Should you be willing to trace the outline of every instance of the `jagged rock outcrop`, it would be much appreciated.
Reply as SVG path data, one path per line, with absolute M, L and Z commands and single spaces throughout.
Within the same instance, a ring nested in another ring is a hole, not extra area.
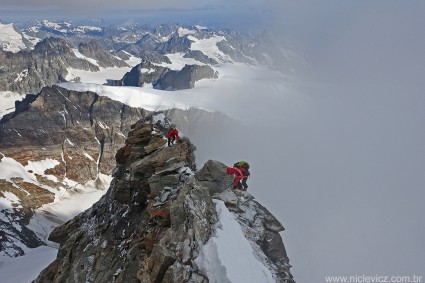
M 133 67 L 131 71 L 126 73 L 122 79 L 109 84 L 119 86 L 136 86 L 140 87 L 147 83 L 148 84 L 152 83 L 156 81 L 171 69 L 155 65 L 148 61 L 143 61 L 134 67 Z
M 164 147 L 166 142 L 161 124 L 151 124 L 141 120 L 133 125 L 124 147 L 116 153 L 117 166 L 113 174 L 114 178 L 108 191 L 93 207 L 53 231 L 49 239 L 60 244 L 57 259 L 44 270 L 34 282 L 195 282 L 204 283 L 209 282 L 207 275 L 199 269 L 196 260 L 202 248 L 210 240 L 218 216 L 213 198 L 224 202 L 235 215 L 258 258 L 275 274 L 276 282 L 293 283 L 289 265 L 285 249 L 278 233 L 283 230 L 283 226 L 247 192 L 234 192 L 217 186 L 215 178 L 225 177 L 224 165 L 212 160 L 194 176 L 194 147 L 187 138 L 172 147 Z
M 35 282 L 164 282 L 178 276 L 189 279 L 196 271 L 188 265 L 190 258 L 200 243 L 205 242 L 209 237 L 210 222 L 214 216 L 213 204 L 206 190 L 186 181 L 192 173 L 190 168 L 194 168 L 193 152 L 194 148 L 188 140 L 171 147 L 163 147 L 166 142 L 162 135 L 163 130 L 141 121 L 134 124 L 124 147 L 117 153 L 116 158 L 118 162 L 110 188 L 106 195 L 90 209 L 64 225 L 54 230 L 49 239 L 61 243 L 57 260 L 44 270 Z
M 143 36 L 140 40 L 136 42 L 136 45 L 143 49 L 143 50 L 156 51 L 162 54 L 167 54 L 181 52 L 185 52 L 189 51 L 191 45 L 191 41 L 186 37 L 188 36 L 183 37 L 179 37 L 179 33 L 175 33 L 169 37 L 167 41 L 163 42 L 160 41 L 153 35 L 149 33 Z
M 97 40 L 92 40 L 88 43 L 80 43 L 78 47 L 79 52 L 85 56 L 92 59 L 96 60 L 99 66 L 104 68 L 111 67 L 128 67 L 129 65 L 123 61 L 113 56 L 113 55 L 102 48 Z
M 208 78 L 218 78 L 218 73 L 213 70 L 210 66 L 206 65 L 201 66 L 199 65 L 186 65 L 179 71 L 175 71 L 168 68 L 156 65 L 148 61 L 142 61 L 141 63 L 132 68 L 131 72 L 127 72 L 121 80 L 107 82 L 109 85 L 120 86 L 137 86 L 141 87 L 145 84 L 152 84 L 155 89 L 170 90 L 189 89 L 194 87 L 196 81 Z
M 192 58 L 202 63 L 210 65 L 215 65 L 219 63 L 216 60 L 205 55 L 202 51 L 198 50 L 191 50 L 184 55 L 184 58 Z
M 158 64 L 165 63 L 170 64 L 172 63 L 169 58 L 165 55 L 161 54 L 160 53 L 156 51 L 142 50 L 142 51 L 138 53 L 138 57 L 139 57 L 143 60 Z
M 197 65 L 186 65 L 179 71 L 170 71 L 166 73 L 159 79 L 153 84 L 154 88 L 164 90 L 172 90 L 189 89 L 194 87 L 196 81 L 209 78 L 210 79 L 219 77 L 218 75 L 210 66 L 206 65 L 201 66 Z
M 180 37 L 178 33 L 174 33 L 166 42 L 162 42 L 157 46 L 155 50 L 162 54 L 171 54 L 179 52 L 186 52 L 190 50 L 190 48 L 192 41 L 187 38 L 187 36 L 181 37 Z
M 133 56 L 140 58 L 143 61 L 150 61 L 150 62 L 158 64 L 165 63 L 171 64 L 171 62 L 169 58 L 165 55 L 161 54 L 158 52 L 153 50 L 149 50 L 143 49 L 144 48 L 134 44 L 129 44 L 121 48 Z M 121 51 L 122 52 L 117 52 L 117 56 L 124 60 L 128 60 L 130 58 L 125 52 Z
M 45 86 L 49 86 L 64 81 L 68 73 L 67 68 L 71 68 L 83 70 L 95 71 L 99 71 L 99 67 L 81 58 L 77 58 L 72 49 L 72 46 L 62 39 L 56 38 L 48 38 L 38 43 L 31 52 L 22 51 L 15 53 L 0 51 L 0 64 L 2 67 L 0 74 L 0 91 L 12 91 L 20 93 L 37 93 Z

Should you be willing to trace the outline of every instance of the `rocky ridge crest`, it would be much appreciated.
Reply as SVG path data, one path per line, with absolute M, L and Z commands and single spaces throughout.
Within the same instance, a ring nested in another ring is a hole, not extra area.
M 34 282 L 205 282 L 209 282 L 207 275 L 199 268 L 195 261 L 202 247 L 212 236 L 217 217 L 214 201 L 223 201 L 232 212 L 249 240 L 258 259 L 274 273 L 276 282 L 294 283 L 284 246 L 279 234 L 283 227 L 280 222 L 246 192 L 230 191 L 232 178 L 225 173 L 225 165 L 216 161 L 210 161 L 199 171 L 195 174 L 194 147 L 187 138 L 171 147 L 167 147 L 161 122 L 153 124 L 143 119 L 132 126 L 124 147 L 117 151 L 116 158 L 117 163 L 109 190 L 93 207 L 53 231 L 49 239 L 60 244 L 58 256 L 39 276 Z

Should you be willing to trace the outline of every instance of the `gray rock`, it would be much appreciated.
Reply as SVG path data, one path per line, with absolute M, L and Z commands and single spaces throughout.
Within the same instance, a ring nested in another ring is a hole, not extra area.
M 89 58 L 96 60 L 99 66 L 104 68 L 111 67 L 128 67 L 129 65 L 123 61 L 113 56 L 113 55 L 102 48 L 97 40 L 91 40 L 88 44 L 82 43 L 78 46 L 79 52 Z
M 3 66 L 0 76 L 0 91 L 12 91 L 20 93 L 36 93 L 40 91 L 42 87 L 51 85 L 64 81 L 68 73 L 67 68 L 71 68 L 90 71 L 99 71 L 99 67 L 85 60 L 76 57 L 70 44 L 63 40 L 58 38 L 48 38 L 36 44 L 35 49 L 29 52 L 22 51 L 15 54 L 8 52 L 0 51 L 0 65 Z
M 155 193 L 159 193 L 166 186 L 170 186 L 175 187 L 179 185 L 180 183 L 179 178 L 179 174 L 175 174 L 173 175 L 168 175 L 164 176 L 158 175 L 154 175 L 148 179 L 149 184 L 151 192 Z
M 131 71 L 126 73 L 122 79 L 114 82 L 110 82 L 109 85 L 124 86 L 138 86 L 140 87 L 147 83 L 149 84 L 156 81 L 166 73 L 170 70 L 170 69 L 155 65 L 148 61 L 141 61 L 143 62 L 133 67 Z
M 198 50 L 191 50 L 184 55 L 184 58 L 192 58 L 202 63 L 210 65 L 216 65 L 219 63 L 214 59 L 210 58 L 203 53 L 202 51 Z
M 232 176 L 227 174 L 226 171 L 227 166 L 219 161 L 209 160 L 205 164 L 195 175 L 195 177 L 201 185 L 207 187 L 211 194 L 223 192 L 223 191 L 232 187 L 233 180 Z
M 214 72 L 214 71 L 210 66 L 206 65 L 201 66 L 197 65 L 186 65 L 179 71 L 169 71 L 162 75 L 158 80 L 153 83 L 154 88 L 164 90 L 174 90 L 189 89 L 194 87 L 196 81 L 203 79 L 210 79 L 218 77 L 218 73 Z

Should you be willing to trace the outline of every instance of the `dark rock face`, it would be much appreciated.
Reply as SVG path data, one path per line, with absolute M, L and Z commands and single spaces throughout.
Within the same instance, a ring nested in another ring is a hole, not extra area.
M 171 36 L 167 42 L 161 43 L 157 46 L 156 51 L 157 51 L 162 54 L 166 54 L 173 53 L 181 52 L 183 53 L 189 51 L 192 41 L 187 38 L 187 36 L 181 37 L 176 33 L 172 36 Z
M 146 34 L 139 40 L 135 43 L 138 46 L 143 50 L 155 51 L 159 43 L 156 38 L 156 37 L 149 33 L 147 34 Z
M 99 66 L 104 68 L 111 67 L 128 67 L 128 64 L 123 61 L 116 58 L 102 48 L 96 40 L 93 40 L 86 44 L 85 43 L 81 43 L 78 47 L 79 52 L 87 57 L 91 58 L 97 61 L 97 62 Z
M 154 88 L 164 90 L 172 90 L 189 89 L 194 87 L 196 81 L 203 79 L 210 78 L 217 78 L 218 76 L 210 66 L 206 65 L 202 66 L 196 65 L 186 65 L 182 70 L 178 71 L 170 71 L 165 74 L 153 84 Z
M 144 61 L 134 67 L 133 67 L 131 71 L 126 73 L 122 79 L 114 82 L 112 85 L 121 86 L 136 86 L 140 87 L 147 83 L 149 84 L 156 81 L 166 73 L 171 70 L 170 69 L 155 65 L 148 61 Z
M 194 87 L 196 81 L 207 78 L 217 78 L 218 74 L 208 65 L 201 66 L 197 65 L 186 65 L 181 71 L 174 71 L 167 68 L 156 65 L 148 61 L 141 61 L 143 62 L 135 66 L 130 72 L 126 73 L 121 80 L 110 82 L 107 84 L 117 86 L 137 86 L 141 87 L 145 84 L 153 84 L 155 89 L 170 90 L 189 89 Z
M 141 61 L 148 61 L 152 63 L 158 64 L 165 63 L 171 64 L 171 62 L 169 58 L 165 55 L 161 54 L 157 51 L 145 50 L 136 45 L 129 45 L 123 48 L 127 51 L 120 50 L 114 54 L 122 59 L 123 60 L 127 60 L 131 57 L 127 54 L 130 54 L 141 59 Z
M 86 92 L 82 93 L 71 91 L 56 86 L 43 89 L 33 102 L 25 107 L 26 111 L 12 113 L 4 117 L 1 122 L 0 137 L 0 151 L 7 156 L 12 158 L 24 165 L 30 160 L 51 159 L 56 160 L 60 163 L 49 172 L 59 178 L 65 177 L 81 183 L 95 179 L 98 173 L 109 174 L 115 165 L 115 152 L 124 142 L 124 134 L 130 130 L 130 124 L 146 115 L 145 111 L 129 107 L 119 102 L 113 101 L 106 97 L 99 97 L 96 93 Z
M 52 85 L 58 82 L 62 82 L 68 73 L 66 68 L 70 68 L 93 71 L 99 71 L 98 67 L 85 60 L 76 57 L 71 46 L 66 41 L 56 38 L 48 38 L 36 44 L 35 49 L 29 52 L 23 51 L 17 53 L 5 52 L 0 51 L 0 65 L 4 67 L 0 72 L 0 91 L 4 91 L 8 90 L 20 93 L 35 93 L 40 91 L 42 87 Z
M 165 55 L 160 54 L 159 52 L 146 50 L 142 50 L 138 55 L 138 57 L 139 57 L 143 60 L 158 64 L 165 63 L 171 64 L 172 63 L 169 58 Z
M 144 50 L 152 51 L 156 51 L 162 54 L 165 54 L 181 52 L 186 52 L 190 50 L 191 41 L 186 37 L 179 37 L 178 33 L 174 33 L 166 42 L 160 42 L 155 36 L 151 34 L 146 34 L 135 44 Z
M 203 53 L 199 50 L 191 50 L 184 55 L 184 58 L 192 58 L 196 60 L 205 64 L 212 65 L 216 65 L 219 63 L 214 59 L 210 58 Z

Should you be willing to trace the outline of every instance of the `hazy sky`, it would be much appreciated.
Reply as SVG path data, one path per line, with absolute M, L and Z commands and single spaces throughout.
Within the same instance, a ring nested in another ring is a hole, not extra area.
M 285 37 L 295 42 L 296 50 L 308 58 L 309 65 L 308 72 L 301 74 L 292 82 L 273 85 L 269 81 L 249 90 L 241 88 L 244 104 L 240 105 L 238 116 L 243 116 L 246 128 L 232 129 L 223 140 L 212 137 L 201 157 L 212 156 L 231 164 L 233 160 L 244 159 L 252 162 L 252 177 L 249 181 L 251 192 L 273 212 L 277 215 L 287 229 L 283 234 L 297 283 L 325 282 L 325 276 L 343 275 L 424 276 L 425 256 L 425 219 L 425 96 L 423 84 L 425 80 L 425 38 L 423 30 L 425 23 L 425 1 L 321 1 L 295 2 L 285 1 L 278 12 L 282 17 L 274 17 L 274 27 Z M 222 103 L 234 103 L 230 99 Z
M 0 19 L 29 15 L 88 17 L 108 17 L 112 9 L 118 10 L 114 15 L 142 15 L 153 22 L 172 19 L 236 26 L 267 27 L 291 41 L 309 61 L 308 72 L 300 74 L 292 83 L 276 82 L 275 86 L 258 84 L 257 89 L 243 90 L 245 106 L 237 107 L 238 117 L 245 117 L 246 128 L 231 129 L 225 139 L 212 137 L 203 142 L 207 149 L 198 146 L 201 160 L 209 156 L 228 163 L 240 159 L 251 161 L 253 175 L 249 182 L 251 192 L 277 215 L 287 229 L 283 234 L 297 283 L 323 282 L 326 275 L 425 275 L 425 219 L 425 96 L 423 84 L 425 80 L 425 1 L 361 0 L 299 1 L 255 1 L 251 0 L 209 1 L 142 1 L 138 0 L 102 1 L 23 1 L 1 0 Z
M 0 19 L 11 21 L 15 19 L 24 20 L 30 18 L 45 18 L 56 19 L 61 17 L 74 19 L 95 18 L 101 18 L 107 20 L 131 20 L 136 19 L 142 22 L 151 23 L 172 22 L 195 23 L 202 22 L 213 25 L 248 27 L 254 28 L 258 25 L 263 25 L 262 21 L 269 21 L 270 17 L 269 13 L 274 10 L 271 5 L 275 0 L 266 5 L 262 1 L 256 0 L 228 0 L 224 1 L 211 0 L 201 1 L 189 0 L 169 1 L 161 0 L 157 1 L 135 0 L 107 0 L 103 1 L 97 0 L 81 0 L 65 1 L 43 0 L 38 1 L 24 0 L 18 2 L 11 0 L 2 0 L 0 8 Z

